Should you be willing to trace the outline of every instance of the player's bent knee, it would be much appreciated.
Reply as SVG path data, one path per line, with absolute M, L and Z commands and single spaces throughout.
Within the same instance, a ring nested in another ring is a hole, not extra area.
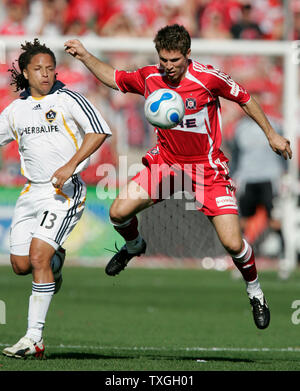
M 31 268 L 29 267 L 25 268 L 21 267 L 20 266 L 16 264 L 12 264 L 12 268 L 15 274 L 20 275 L 27 275 L 31 273 Z
M 231 256 L 235 256 L 241 253 L 241 252 L 243 248 L 243 242 L 239 240 L 235 241 L 232 240 L 227 243 L 223 243 L 223 245 L 227 251 Z
M 11 255 L 10 258 L 12 268 L 15 274 L 20 275 L 27 275 L 27 274 L 31 273 L 31 267 L 28 258 L 15 256 L 16 255 Z
M 121 205 L 120 206 L 117 202 L 116 204 L 113 204 L 110 209 L 110 218 L 112 223 L 122 224 L 123 223 L 127 221 L 129 217 L 128 216 L 125 212 Z
M 50 266 L 50 261 L 47 257 L 46 259 L 41 252 L 37 251 L 39 252 L 34 252 L 30 254 L 30 263 L 32 267 L 32 269 L 36 270 L 40 270 L 49 268 Z
M 110 214 L 110 219 L 113 225 L 114 224 L 121 224 L 125 223 L 128 219 L 128 217 L 125 217 L 121 215 L 114 214 Z

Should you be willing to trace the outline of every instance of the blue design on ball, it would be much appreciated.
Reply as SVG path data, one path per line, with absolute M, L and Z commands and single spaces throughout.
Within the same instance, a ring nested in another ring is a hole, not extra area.
M 170 120 L 175 123 L 178 123 L 179 121 L 179 117 L 178 113 L 175 112 L 170 115 Z
M 163 93 L 161 97 L 158 101 L 153 102 L 150 106 L 150 110 L 153 112 L 156 112 L 159 108 L 161 102 L 165 100 L 169 100 L 172 99 L 172 94 L 167 92 L 165 93 Z

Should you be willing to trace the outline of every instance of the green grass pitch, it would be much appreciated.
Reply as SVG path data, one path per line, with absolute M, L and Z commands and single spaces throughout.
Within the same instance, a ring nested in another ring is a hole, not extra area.
M 148 269 L 128 268 L 117 277 L 107 277 L 102 268 L 66 267 L 63 272 L 64 282 L 61 290 L 53 299 L 47 317 L 44 338 L 46 349 L 46 360 L 18 360 L 0 356 L 0 371 L 283 371 L 300 371 L 300 325 L 292 323 L 293 302 L 300 299 L 298 270 L 288 281 L 280 281 L 275 272 L 267 271 L 258 273 L 271 310 L 271 324 L 267 330 L 259 330 L 255 327 L 243 280 L 233 280 L 230 272 L 178 269 Z M 26 332 L 28 300 L 31 290 L 31 276 L 15 276 L 10 267 L 4 266 L 0 268 L 0 299 L 6 304 L 6 324 L 0 324 L 0 345 L 1 351 L 6 345 L 15 343 Z

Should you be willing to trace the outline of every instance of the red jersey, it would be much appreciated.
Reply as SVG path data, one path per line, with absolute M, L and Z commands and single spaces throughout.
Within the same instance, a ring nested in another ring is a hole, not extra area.
M 215 160 L 220 154 L 220 148 L 222 140 L 222 133 L 221 110 L 219 96 L 241 104 L 247 103 L 250 99 L 250 95 L 241 85 L 237 83 L 228 75 L 208 65 L 203 65 L 190 59 L 188 68 L 184 78 L 178 85 L 172 86 L 169 82 L 163 69 L 158 65 L 145 66 L 133 72 L 129 72 L 116 70 L 115 75 L 116 84 L 123 93 L 130 92 L 142 95 L 146 98 L 154 91 L 161 88 L 174 89 L 183 99 L 185 106 L 185 115 L 181 123 L 171 129 L 163 129 L 157 128 L 159 151 L 164 161 L 169 164 L 178 163 L 197 163 L 210 161 L 213 166 Z

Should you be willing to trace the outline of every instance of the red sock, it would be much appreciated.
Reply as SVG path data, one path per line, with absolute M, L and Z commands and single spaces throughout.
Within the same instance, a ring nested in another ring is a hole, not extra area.
M 125 226 L 123 225 L 120 226 L 114 225 L 115 230 L 126 240 L 124 241 L 130 241 L 136 239 L 139 235 L 138 228 L 137 230 L 138 224 L 138 220 L 136 216 L 134 216 Z
M 255 261 L 255 256 L 252 248 L 244 239 L 244 245 L 245 245 L 242 252 L 240 256 L 239 255 L 236 257 L 232 257 L 234 263 L 241 273 L 245 281 L 249 282 L 254 281 L 257 277 L 257 271 Z

